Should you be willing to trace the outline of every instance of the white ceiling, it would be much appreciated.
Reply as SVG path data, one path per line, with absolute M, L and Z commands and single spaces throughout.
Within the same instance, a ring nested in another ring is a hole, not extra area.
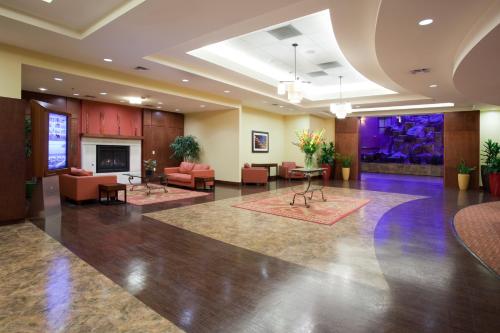
M 22 89 L 27 91 L 42 92 L 39 88 L 47 89 L 43 93 L 104 102 L 116 104 L 129 104 L 127 97 L 147 97 L 143 100 L 142 107 L 164 111 L 182 113 L 205 112 L 231 109 L 226 106 L 191 99 L 144 89 L 136 88 L 94 79 L 87 78 L 35 67 L 31 66 L 23 65 L 22 70 Z M 84 97 L 87 95 L 94 96 L 95 98 Z M 53 78 L 59 78 L 63 81 L 58 81 Z M 101 95 L 101 93 L 106 93 L 106 95 Z
M 344 56 L 338 45 L 332 27 L 329 9 L 322 11 L 247 34 L 216 43 L 188 52 L 189 54 L 274 86 L 280 81 L 294 80 L 294 49 L 292 44 L 297 43 L 297 75 L 303 80 L 312 82 L 306 86 L 305 97 L 312 101 L 326 100 L 338 98 L 339 92 L 339 76 L 343 77 L 343 97 L 350 98 L 383 95 L 396 93 L 370 81 L 354 69 Z M 295 36 L 279 39 L 268 32 L 283 29 L 295 29 Z M 336 62 L 336 67 L 326 68 L 320 64 Z
M 484 18 L 498 0 L 419 0 L 359 0 L 355 1 L 335 0 L 264 0 L 244 1 L 226 0 L 210 1 L 188 0 L 179 1 L 163 0 L 132 1 L 136 6 L 109 19 L 81 38 L 73 38 L 67 34 L 33 22 L 3 15 L 2 9 L 10 1 L 0 0 L 0 43 L 6 44 L 59 57 L 128 75 L 138 76 L 167 84 L 181 86 L 197 91 L 235 100 L 242 104 L 274 112 L 293 114 L 306 112 L 321 113 L 327 110 L 329 102 L 337 100 L 306 101 L 299 106 L 293 106 L 276 93 L 275 86 L 191 56 L 187 52 L 212 44 L 258 31 L 328 9 L 336 41 L 346 60 L 365 78 L 399 94 L 349 98 L 353 104 L 364 106 L 445 102 L 468 105 L 491 100 L 488 96 L 467 93 L 467 86 L 457 89 L 452 78 L 457 55 L 461 50 L 460 44 L 473 30 L 478 21 Z M 89 1 L 55 0 L 50 6 L 72 3 L 69 10 L 57 10 L 57 15 L 64 14 L 66 20 L 79 20 L 79 6 Z M 100 18 L 104 13 L 103 7 L 108 1 L 96 1 L 99 5 L 86 7 L 88 17 Z M 411 77 L 409 69 L 428 66 L 432 68 L 431 74 Z M 435 23 L 424 28 L 417 25 L 418 20 L 430 16 L 435 19 Z M 491 66 L 491 63 L 474 56 L 471 61 L 478 62 L 477 66 Z M 137 72 L 132 69 L 138 65 L 149 67 L 149 71 Z M 434 90 L 428 87 L 430 82 L 437 82 L 440 86 Z M 113 58 L 113 63 L 103 63 L 102 58 Z M 38 11 L 30 10 L 29 15 L 37 17 Z M 474 82 L 486 82 L 486 78 L 476 78 Z M 282 56 L 285 67 L 290 58 Z M 57 24 L 64 25 L 65 20 L 59 19 Z M 189 78 L 189 83 L 182 82 L 182 78 Z M 306 61 L 303 70 L 308 70 Z M 493 49 L 499 55 L 498 47 Z M 315 64 L 319 59 L 310 60 Z M 282 104 L 282 108 L 272 104 Z M 39 0 L 33 2 L 46 4 Z

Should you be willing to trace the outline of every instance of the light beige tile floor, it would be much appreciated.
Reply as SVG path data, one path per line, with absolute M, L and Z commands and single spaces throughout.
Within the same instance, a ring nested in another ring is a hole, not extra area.
M 285 189 L 255 194 L 145 214 L 147 216 L 162 222 L 220 241 L 293 263 L 385 290 L 387 285 L 378 264 L 373 243 L 375 227 L 382 216 L 392 208 L 409 201 L 424 198 L 419 196 L 392 193 L 328 187 L 326 193 L 371 200 L 368 204 L 333 225 L 324 225 L 232 207 L 232 205 L 243 201 L 279 195 L 291 190 Z
M 0 331 L 9 333 L 50 332 L 90 332 L 99 333 L 128 332 L 140 333 L 151 332 L 182 332 L 182 331 L 73 254 L 63 246 L 30 223 L 25 223 L 0 227 Z

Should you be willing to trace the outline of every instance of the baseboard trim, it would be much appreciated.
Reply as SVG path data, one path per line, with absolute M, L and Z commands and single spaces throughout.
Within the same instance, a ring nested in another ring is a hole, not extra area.
M 242 184 L 239 182 L 228 181 L 222 180 L 217 180 L 216 178 L 215 183 L 217 184 L 230 185 L 235 186 L 239 186 Z

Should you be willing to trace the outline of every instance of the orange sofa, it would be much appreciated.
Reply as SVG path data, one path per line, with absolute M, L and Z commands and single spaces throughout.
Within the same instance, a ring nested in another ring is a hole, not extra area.
M 280 177 L 288 180 L 291 179 L 302 179 L 305 177 L 303 173 L 299 172 L 291 172 L 291 170 L 297 168 L 301 168 L 301 166 L 297 166 L 295 162 L 282 162 L 282 166 L 279 166 L 279 173 Z
M 242 170 L 241 169 L 242 181 L 243 185 L 248 184 L 246 183 L 263 184 L 267 184 L 268 182 L 268 172 L 267 168 L 261 167 L 251 167 L 246 163 Z
M 77 202 L 87 200 L 97 200 L 99 196 L 98 189 L 99 184 L 117 184 L 117 175 L 93 176 L 92 172 L 73 172 L 70 174 L 63 174 L 59 175 L 60 189 L 60 193 L 62 197 L 71 199 L 77 201 Z
M 164 168 L 164 173 L 167 179 L 169 184 L 192 188 L 196 188 L 195 179 L 197 177 L 215 177 L 215 171 L 211 169 L 209 165 L 205 164 L 198 164 L 187 162 L 182 162 L 179 167 L 172 167 Z M 208 186 L 214 186 L 214 181 L 209 181 L 205 183 Z

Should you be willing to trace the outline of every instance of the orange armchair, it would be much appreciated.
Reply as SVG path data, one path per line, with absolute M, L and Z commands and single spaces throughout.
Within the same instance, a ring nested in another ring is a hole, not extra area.
M 248 183 L 263 184 L 267 184 L 268 182 L 268 172 L 267 168 L 261 167 L 243 167 L 241 171 L 242 173 L 242 181 L 243 185 L 247 184 Z
M 62 197 L 71 199 L 78 202 L 86 200 L 97 200 L 99 195 L 98 190 L 98 184 L 117 184 L 117 175 L 99 176 L 76 176 L 68 174 L 62 174 L 59 176 L 60 188 L 60 193 Z
M 291 179 L 302 179 L 304 178 L 304 174 L 299 172 L 291 172 L 291 170 L 297 168 L 301 168 L 301 166 L 297 166 L 295 162 L 282 162 L 282 164 L 279 168 L 279 173 L 280 177 L 288 180 Z

